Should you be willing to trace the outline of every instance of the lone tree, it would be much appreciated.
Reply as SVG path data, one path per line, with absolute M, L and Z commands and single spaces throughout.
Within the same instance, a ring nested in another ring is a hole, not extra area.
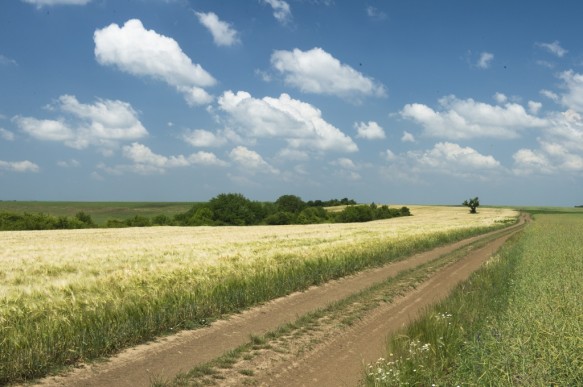
M 477 197 L 473 198 L 472 198 L 463 202 L 462 205 L 466 206 L 470 208 L 470 213 L 473 214 L 477 213 L 476 208 L 480 205 L 479 202 L 479 198 Z

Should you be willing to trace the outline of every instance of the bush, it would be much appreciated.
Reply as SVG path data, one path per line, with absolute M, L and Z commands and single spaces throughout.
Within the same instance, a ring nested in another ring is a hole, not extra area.
M 230 225 L 251 225 L 258 224 L 263 218 L 264 211 L 259 203 L 253 202 L 248 199 L 241 194 L 228 193 L 230 194 L 221 194 L 211 199 L 208 206 L 213 214 L 213 219 L 217 224 Z
M 265 223 L 269 225 L 285 225 L 292 224 L 296 223 L 296 219 L 293 213 L 290 212 L 280 211 L 276 213 L 269 216 L 265 218 Z

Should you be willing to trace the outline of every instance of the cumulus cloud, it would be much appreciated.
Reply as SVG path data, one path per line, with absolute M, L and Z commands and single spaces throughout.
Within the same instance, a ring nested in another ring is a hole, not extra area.
M 554 41 L 551 43 L 537 43 L 537 47 L 538 46 L 558 57 L 561 58 L 569 52 L 561 46 L 559 41 Z
M 538 113 L 542 107 L 542 103 L 534 101 L 528 101 L 528 108 L 530 113 L 534 115 L 538 114 Z
M 98 99 L 94 104 L 84 104 L 79 102 L 75 96 L 63 95 L 57 101 L 51 109 L 67 114 L 66 118 L 61 117 L 56 120 L 17 116 L 12 119 L 22 131 L 39 140 L 63 142 L 67 146 L 78 149 L 83 149 L 91 145 L 108 148 L 116 146 L 118 142 L 138 139 L 147 136 L 148 132 L 139 121 L 137 113 L 129 103 L 117 100 Z
M 3 128 L 0 128 L 0 138 L 7 141 L 12 141 L 16 138 L 15 137 L 14 133 Z
M 463 147 L 457 144 L 448 142 L 436 143 L 433 148 L 425 151 L 411 151 L 406 153 L 406 163 L 412 163 L 411 170 L 421 173 L 429 172 L 433 173 L 437 172 L 462 177 L 474 177 L 478 171 L 483 172 L 500 170 L 501 164 L 491 155 L 484 155 L 470 147 Z M 486 177 L 481 174 L 481 178 Z
M 357 137 L 371 140 L 378 139 L 384 139 L 386 136 L 383 128 L 373 121 L 369 121 L 368 123 L 363 122 L 355 123 L 354 126 L 357 131 Z
M 552 167 L 547 157 L 540 152 L 536 152 L 529 149 L 521 149 L 513 155 L 514 163 L 514 173 L 521 175 L 527 175 L 534 172 L 547 174 L 552 172 Z
M 549 90 L 544 89 L 540 91 L 540 94 L 549 99 L 555 102 L 558 102 L 560 98 L 559 97 L 557 94 Z
M 225 167 L 228 163 L 219 159 L 214 153 L 199 151 L 187 156 L 182 155 L 170 156 L 166 156 L 155 153 L 146 145 L 134 142 L 133 144 L 127 145 L 122 148 L 122 155 L 133 163 L 129 165 L 117 165 L 113 167 L 108 167 L 102 164 L 98 167 L 109 174 L 120 175 L 126 172 L 136 173 L 144 175 L 165 173 L 167 169 L 182 167 L 187 167 L 195 165 Z
M 85 5 L 91 2 L 93 0 L 22 0 L 23 2 L 37 6 L 37 8 L 41 8 L 44 6 L 67 5 Z
M 424 127 L 424 133 L 429 136 L 455 140 L 485 137 L 506 139 L 517 138 L 522 130 L 530 128 L 541 128 L 548 124 L 545 120 L 527 113 L 523 106 L 515 103 L 507 103 L 503 106 L 497 106 L 475 101 L 471 99 L 461 100 L 452 95 L 439 100 L 441 111 L 436 111 L 423 104 L 415 103 L 405 105 L 400 113 L 402 117 L 416 122 Z
M 562 86 L 565 91 L 560 98 L 560 102 L 567 107 L 580 113 L 583 113 L 583 75 L 569 70 L 560 74 L 559 77 L 563 82 Z
M 57 162 L 57 164 L 59 167 L 66 168 L 76 168 L 81 166 L 81 163 L 75 159 L 72 159 L 68 160 L 62 160 Z
M 283 138 L 291 149 L 309 149 L 323 151 L 356 152 L 358 148 L 351 138 L 323 119 L 319 110 L 307 103 L 293 99 L 288 94 L 281 94 L 279 98 L 265 97 L 259 100 L 243 90 L 236 93 L 227 90 L 218 100 L 220 110 L 226 114 L 227 124 L 241 135 L 250 138 Z
M 182 137 L 184 141 L 191 145 L 195 147 L 217 147 L 225 144 L 227 140 L 225 136 L 218 135 L 210 131 L 199 129 L 194 130 L 185 132 Z
M 365 76 L 348 65 L 344 64 L 322 49 L 317 47 L 307 51 L 296 49 L 292 51 L 276 50 L 271 57 L 271 64 L 277 71 L 283 75 L 285 83 L 306 93 L 333 95 L 337 95 L 345 97 L 358 98 L 364 96 L 386 96 L 385 87 L 371 78 Z
M 268 5 L 272 7 L 273 11 L 273 15 L 280 24 L 285 25 L 289 23 L 292 19 L 291 9 L 289 5 L 286 1 L 280 0 L 263 0 L 263 3 Z
M 216 45 L 221 46 L 231 46 L 240 42 L 237 31 L 228 23 L 220 20 L 216 14 L 212 12 L 205 13 L 199 12 L 195 12 L 196 15 L 200 23 L 207 28 L 212 35 Z
M 486 69 L 490 67 L 491 63 L 494 58 L 494 54 L 487 52 L 482 52 L 476 64 L 477 67 L 481 69 Z
M 25 172 L 38 172 L 40 169 L 38 165 L 34 163 L 27 160 L 21 161 L 11 162 L 0 160 L 0 171 L 4 170 L 4 171 L 24 173 Z
M 549 124 L 544 130 L 538 140 L 539 145 L 538 149 L 522 148 L 513 155 L 514 161 L 514 166 L 513 171 L 517 174 L 525 175 L 530 174 L 548 174 L 557 172 L 581 174 L 583 171 L 583 119 L 581 115 L 573 110 L 568 110 L 564 112 L 554 112 L 550 114 L 548 120 Z
M 261 155 L 256 152 L 249 149 L 243 146 L 238 146 L 233 148 L 229 154 L 230 158 L 244 170 L 251 173 L 258 172 L 275 174 L 279 174 L 279 170 L 273 167 L 263 159 Z
M 402 142 L 415 142 L 415 138 L 414 135 L 406 131 L 404 131 L 402 136 L 401 139 Z
M 94 34 L 95 52 L 96 60 L 102 65 L 115 67 L 124 72 L 137 76 L 144 76 L 163 81 L 172 86 L 182 93 L 189 104 L 194 105 L 206 104 L 212 101 L 212 97 L 203 88 L 216 85 L 216 80 L 198 64 L 194 64 L 190 58 L 184 53 L 177 42 L 172 38 L 159 34 L 153 30 L 146 30 L 139 19 L 130 19 L 121 27 L 114 23 L 102 29 L 96 30 Z

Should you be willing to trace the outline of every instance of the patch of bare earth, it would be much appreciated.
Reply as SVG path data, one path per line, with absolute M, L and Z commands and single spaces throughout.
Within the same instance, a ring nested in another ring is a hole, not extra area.
M 337 302 L 406 271 L 437 260 L 443 256 L 493 234 L 491 233 L 438 248 L 380 268 L 373 269 L 278 299 L 214 323 L 208 327 L 191 331 L 184 331 L 157 341 L 126 350 L 106 361 L 82 366 L 64 375 L 45 378 L 37 384 L 43 386 L 148 386 L 154 381 L 171 380 L 178 374 L 209 362 L 242 345 L 249 344 L 251 349 L 243 354 L 235 364 L 227 364 L 207 376 L 201 378 L 200 383 L 214 382 L 219 385 L 323 386 L 356 385 L 362 375 L 363 365 L 380 357 L 384 348 L 383 337 L 405 325 L 425 307 L 446 296 L 456 284 L 465 279 L 496 251 L 509 236 L 505 235 L 480 248 L 473 250 L 465 257 L 437 270 L 412 290 L 410 281 L 402 283 L 401 295 L 391 299 L 376 295 L 382 301 L 365 313 L 356 313 L 357 318 L 349 319 L 323 315 L 312 323 L 268 341 L 260 337 L 283 325 L 296 321 L 299 317 Z M 344 317 L 359 309 L 361 303 L 357 302 L 345 309 Z

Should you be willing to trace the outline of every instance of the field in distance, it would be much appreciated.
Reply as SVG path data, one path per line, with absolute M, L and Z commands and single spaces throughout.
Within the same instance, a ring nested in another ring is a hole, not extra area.
M 132 218 L 136 216 L 143 216 L 151 218 L 158 215 L 166 215 L 171 217 L 177 214 L 183 213 L 189 210 L 193 206 L 194 202 L 78 202 L 56 201 L 0 201 L 0 212 L 10 212 L 19 214 L 26 213 L 43 213 L 55 216 L 65 216 L 72 217 L 79 212 L 84 212 L 90 215 L 97 225 L 102 226 L 106 223 L 108 219 L 118 219 L 123 220 Z

